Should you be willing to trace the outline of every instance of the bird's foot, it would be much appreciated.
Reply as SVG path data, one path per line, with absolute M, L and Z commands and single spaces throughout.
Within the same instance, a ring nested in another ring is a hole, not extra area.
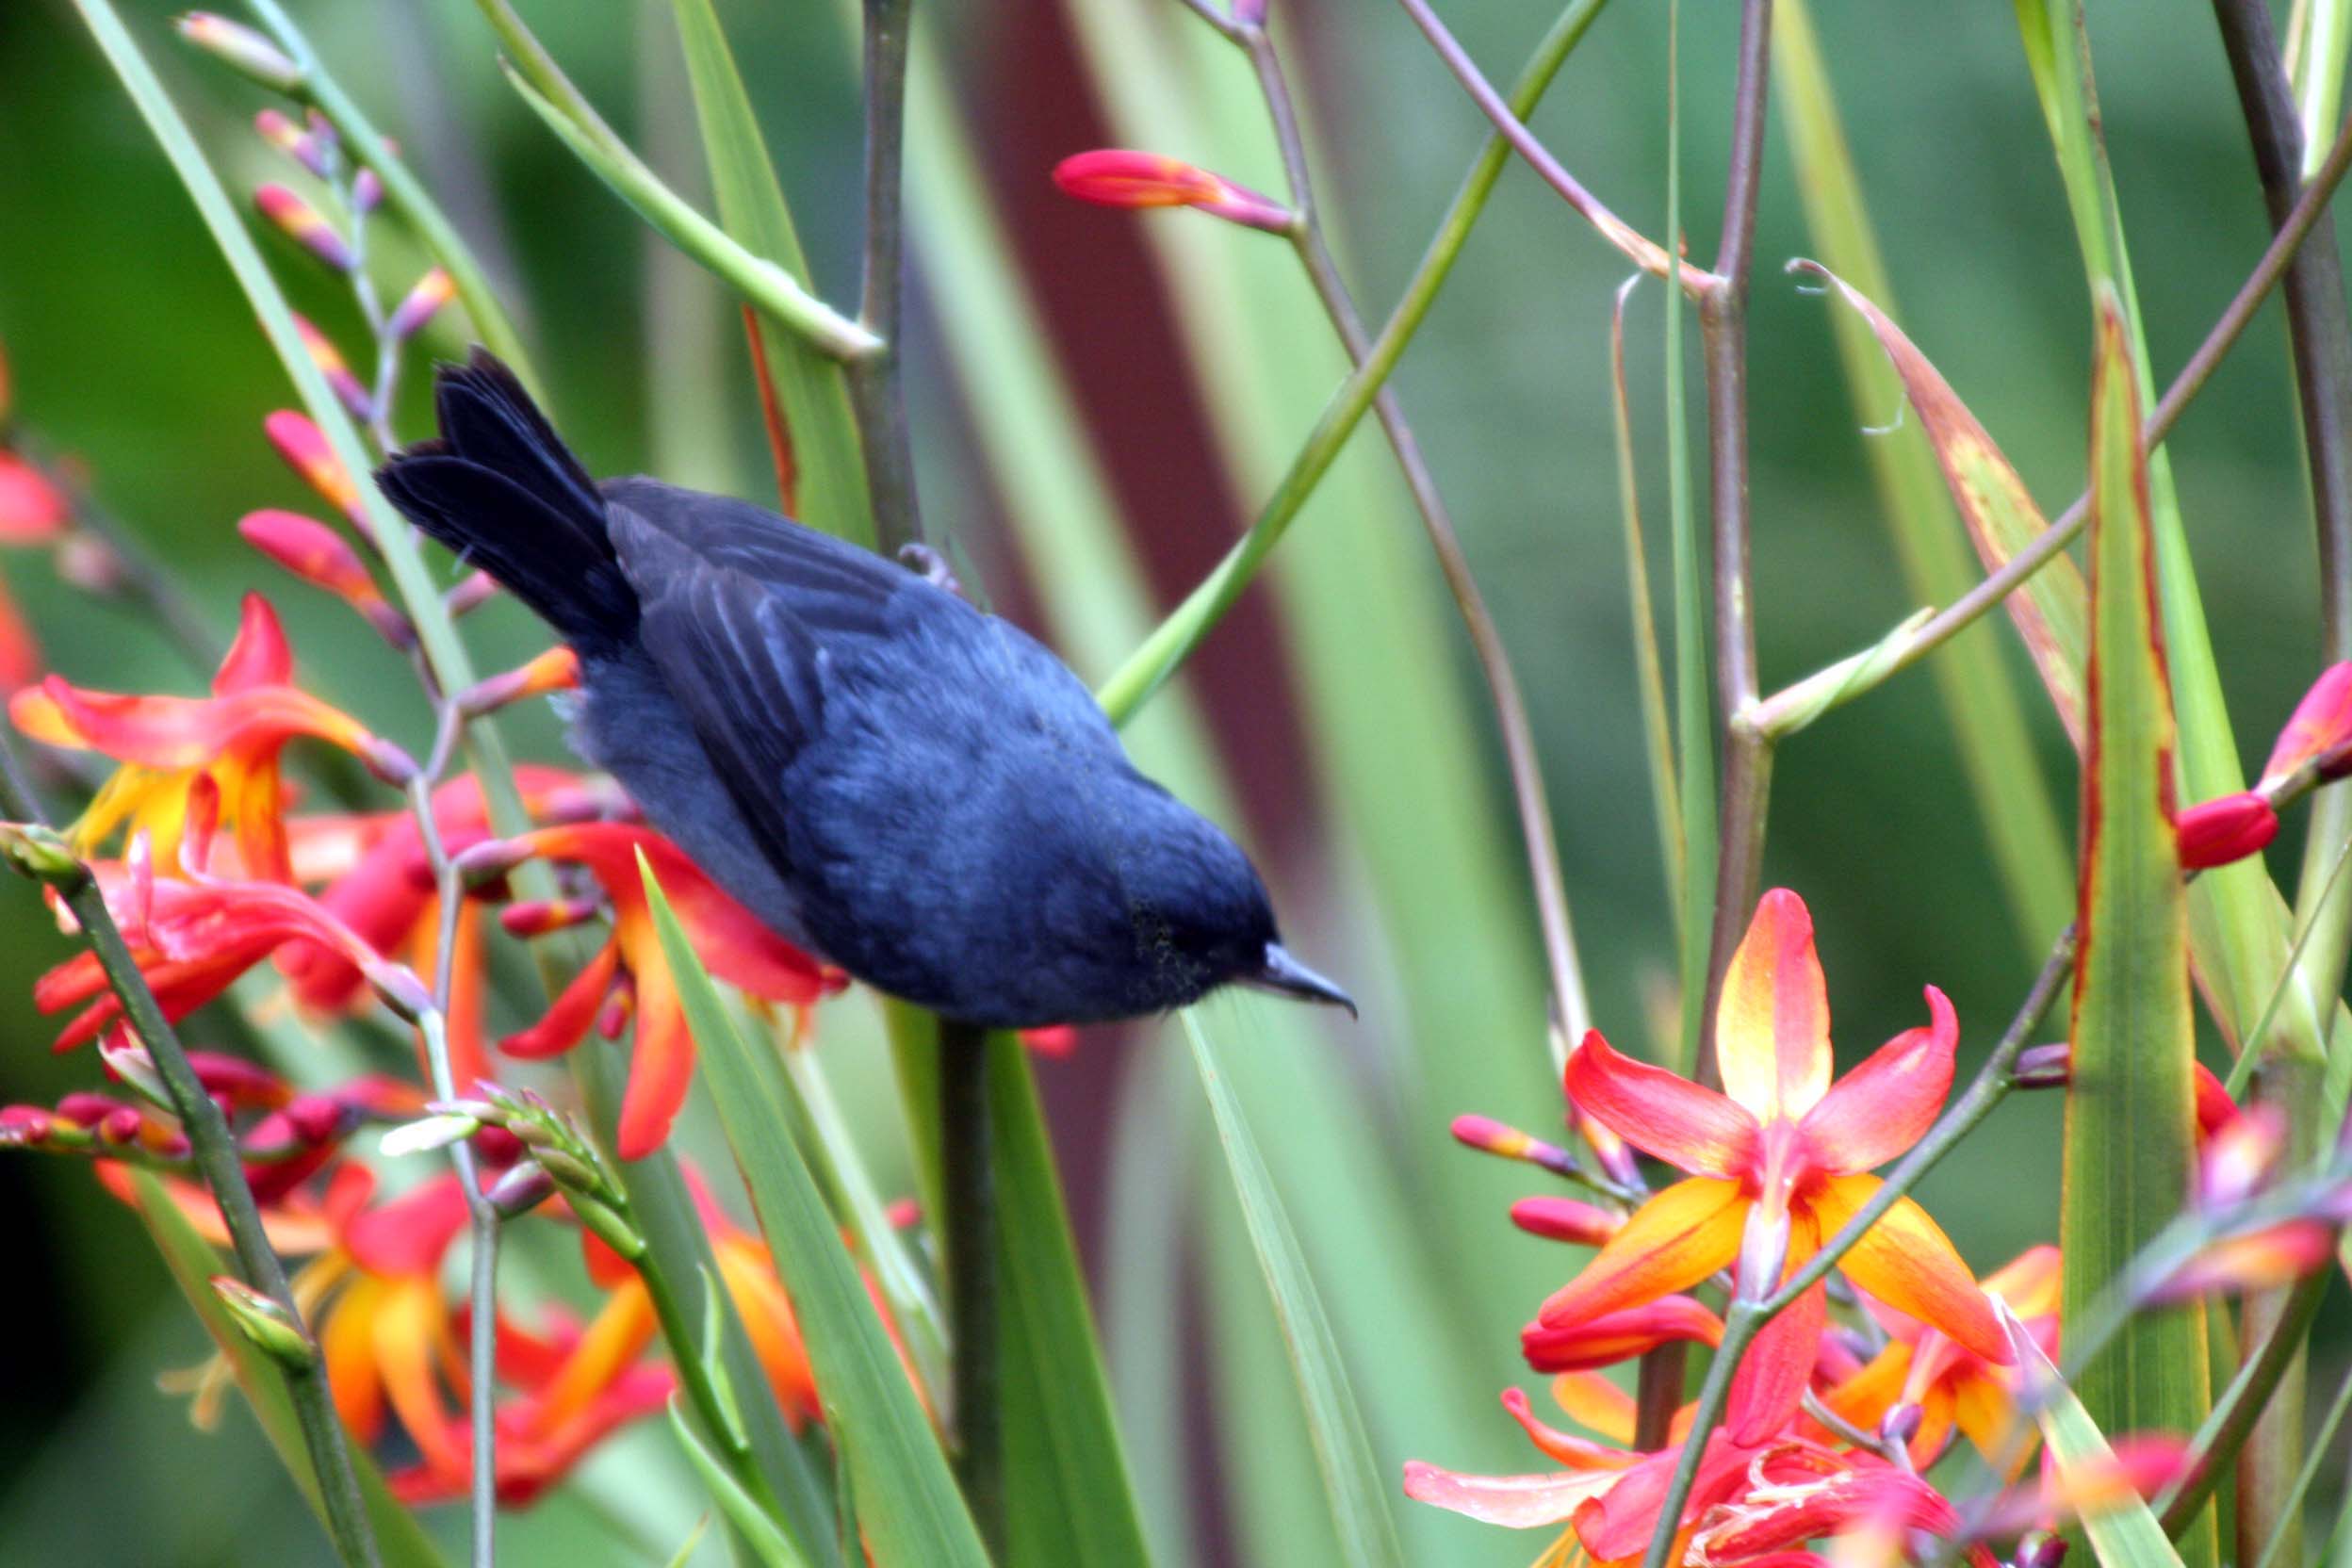
M 915 541 L 901 546 L 896 558 L 934 585 L 960 597 L 964 596 L 960 584 L 943 555 L 926 545 Z

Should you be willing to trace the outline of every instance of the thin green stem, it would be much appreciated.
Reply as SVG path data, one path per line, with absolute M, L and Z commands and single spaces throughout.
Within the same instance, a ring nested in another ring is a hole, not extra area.
M 2059 939 L 2005 1032 L 1958 1102 L 1951 1105 L 1930 1133 L 1899 1163 L 1871 1199 L 1772 1296 L 1757 1300 L 1735 1300 L 1726 1314 L 1724 1338 L 1710 1366 L 1658 1516 L 1660 1523 L 1645 1556 L 1643 1568 L 1666 1568 L 1679 1519 L 1688 1501 L 1702 1454 L 1722 1419 L 1733 1377 L 1744 1353 L 1764 1326 L 1828 1275 L 1849 1250 L 1962 1139 L 1985 1119 L 2014 1086 L 2011 1071 L 2027 1040 L 2071 975 L 2077 937 L 2071 926 Z
M 985 1029 L 943 1019 L 939 1026 L 940 1151 L 944 1213 L 942 1237 L 946 1256 L 954 1352 L 953 1416 L 958 1443 L 960 1481 L 974 1522 L 992 1556 L 1001 1559 L 1006 1539 L 1003 1410 L 999 1385 L 999 1282 L 996 1277 L 996 1198 L 987 1084 L 988 1038 Z
M 2194 1520 L 2273 1413 L 2276 1395 L 2303 1356 L 2307 1338 L 2326 1292 L 2331 1270 L 2321 1268 L 2278 1294 L 2271 1311 L 2263 1315 L 2260 1345 L 2246 1360 L 2193 1440 L 2184 1466 L 2187 1478 L 2160 1498 L 2157 1511 L 2167 1534 L 2177 1534 Z M 2278 1491 L 2264 1498 L 2262 1540 L 2293 1528 L 2294 1508 L 2286 1499 L 2285 1476 Z M 2300 1454 L 2303 1445 L 2298 1398 L 2291 1443 L 2278 1452 Z M 2241 1474 L 2237 1508 L 2248 1508 L 2244 1478 Z M 2250 1299 L 2244 1314 L 2245 1324 L 2256 1321 Z M 2241 1536 L 2241 1545 L 2254 1544 Z
M 1396 306 L 1365 353 L 1364 363 L 1343 382 L 1250 530 L 1213 571 L 1102 686 L 1096 694 L 1115 723 L 1125 723 L 1179 667 L 1240 596 L 1338 455 L 1422 323 L 1478 219 L 1511 155 L 1510 143 L 1499 133 L 1487 138 Z M 1514 114 L 1529 114 L 1600 8 L 1604 0 L 1572 0 L 1541 41 L 1509 95 Z
M 1488 686 L 1502 741 L 1536 904 L 1560 1028 L 1546 1033 L 1548 1038 L 1575 1042 L 1590 1028 L 1591 1020 L 1540 754 L 1511 660 L 1469 565 L 1448 509 L 1393 389 L 1382 386 L 1374 398 L 1374 410 L 1419 514 Z M 1271 37 L 1262 26 L 1237 26 L 1228 34 L 1246 51 L 1261 88 L 1274 132 L 1296 221 L 1288 237 L 1353 367 L 1362 369 L 1371 346 L 1355 302 L 1341 275 L 1324 233 L 1293 95 Z
M 1618 289 L 1611 314 L 1611 404 L 1632 626 L 1662 867 L 1677 930 L 1682 919 L 1685 848 L 1681 835 L 1681 808 L 1675 776 L 1675 760 L 1662 663 L 1659 653 L 1641 514 L 1625 355 L 1625 309 L 1641 274 L 1633 274 Z
M 374 1568 L 380 1560 L 342 1429 L 328 1391 L 324 1365 L 294 1298 L 285 1267 L 270 1244 L 224 1114 L 202 1083 L 106 904 L 102 890 L 85 867 L 53 882 L 95 956 L 132 1031 L 148 1052 L 190 1144 L 194 1165 L 215 1200 L 246 1282 L 271 1298 L 310 1345 L 311 1355 L 304 1365 L 282 1362 L 292 1409 L 302 1429 L 331 1541 L 346 1568 Z M 0 732 L 0 810 L 12 822 L 45 825 L 46 818 L 23 775 L 13 743 Z

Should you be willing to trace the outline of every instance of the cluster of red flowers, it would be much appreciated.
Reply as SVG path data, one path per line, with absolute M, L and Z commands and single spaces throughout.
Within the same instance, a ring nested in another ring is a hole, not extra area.
M 1721 1424 L 1707 1433 L 1679 1515 L 1663 1519 L 1695 1411 L 1683 1407 L 1656 1446 L 1635 1446 L 1635 1401 L 1598 1370 L 1679 1340 L 1721 1347 L 1725 1324 L 1691 1292 L 1714 1286 L 1744 1301 L 1772 1297 L 1881 1191 L 1873 1169 L 1903 1154 L 1935 1125 L 1950 1091 L 1959 1025 L 1950 1002 L 1928 988 L 1928 1022 L 1901 1035 L 1834 1084 L 1824 982 L 1806 908 L 1793 892 L 1766 893 L 1725 974 L 1715 1038 L 1723 1093 L 1617 1054 L 1596 1031 L 1570 1057 L 1563 1076 L 1571 1122 L 1592 1148 L 1593 1163 L 1481 1118 L 1463 1118 L 1455 1134 L 1472 1146 L 1579 1177 L 1630 1209 L 1544 1197 L 1513 1207 L 1523 1230 L 1598 1250 L 1524 1330 L 1521 1349 L 1581 1434 L 1547 1425 L 1516 1388 L 1502 1402 L 1558 1471 L 1491 1478 L 1408 1464 L 1409 1495 L 1491 1523 L 1517 1527 L 1569 1527 L 1542 1563 L 1637 1561 L 1661 1530 L 1673 1535 L 1673 1562 L 1821 1563 L 1806 1544 L 1839 1536 L 1885 1544 L 1869 1561 L 1898 1561 L 1922 1533 L 1991 1564 L 1990 1540 L 2054 1528 L 2074 1513 L 2180 1480 L 2187 1445 L 2167 1433 L 2123 1437 L 2106 1472 L 2058 1474 L 1963 1509 L 1925 1478 L 1954 1441 L 1966 1441 L 2013 1484 L 2034 1451 L 2026 1367 L 2059 1352 L 2059 1255 L 2037 1246 L 1978 1282 L 1925 1210 L 1901 1197 L 1838 1260 L 1846 1303 L 1834 1312 L 1830 1280 L 1812 1284 L 1769 1321 L 1739 1363 Z M 2320 1266 L 2332 1245 L 2328 1221 L 2306 1216 L 2230 1233 L 2145 1287 L 2144 1303 L 2270 1285 Z M 2279 1149 L 2275 1122 L 2237 1107 L 2210 1077 L 2199 1095 L 2206 1152 L 2196 1204 L 2215 1215 L 2239 1211 L 2270 1176 Z M 1628 1145 L 1687 1173 L 1654 1195 L 1642 1188 Z

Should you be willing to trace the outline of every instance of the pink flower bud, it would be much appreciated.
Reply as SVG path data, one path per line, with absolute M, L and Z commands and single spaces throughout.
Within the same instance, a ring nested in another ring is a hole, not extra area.
M 526 698 L 578 688 L 580 678 L 579 658 L 569 646 L 559 645 L 515 669 L 482 680 L 461 694 L 458 700 L 459 710 L 467 717 L 480 716 Z
M 349 600 L 378 596 L 373 579 L 350 544 L 335 531 L 307 515 L 282 510 L 270 509 L 249 513 L 237 526 L 246 543 L 298 578 Z
M 196 12 L 182 16 L 175 24 L 183 40 L 210 54 L 253 82 L 280 92 L 291 92 L 301 85 L 303 74 L 296 62 L 256 30 L 213 13 Z
M 2226 865 L 2260 852 L 2277 834 L 2278 824 L 2275 810 L 2263 797 L 2249 791 L 2201 803 L 2177 813 L 2175 820 L 2180 864 L 2185 871 Z
M 254 193 L 255 205 L 265 219 L 333 270 L 348 273 L 355 270 L 356 258 L 346 239 L 323 216 L 292 190 L 273 183 L 261 186 Z
M 422 329 L 455 294 L 454 282 L 446 270 L 436 266 L 422 275 L 390 314 L 384 327 L 385 335 L 395 341 L 404 341 Z
M 1264 27 L 1268 9 L 1268 0 L 1233 0 L 1231 10 L 1233 20 L 1237 25 L 1247 28 Z
M 299 126 L 287 116 L 276 108 L 265 108 L 255 116 L 255 129 L 266 142 L 293 160 L 312 175 L 323 179 L 329 177 L 330 166 L 325 148 L 318 139 Z
M 1242 225 L 1272 233 L 1288 233 L 1297 223 L 1297 215 L 1268 197 L 1181 160 L 1148 152 L 1110 149 L 1077 154 L 1061 161 L 1054 171 L 1054 180 L 1065 194 L 1099 204 L 1126 208 L 1190 206 Z
M 502 877 L 532 858 L 533 851 L 527 844 L 506 840 L 487 840 L 460 852 L 451 862 L 466 885 L 477 888 Z
M 2214 1293 L 2241 1294 L 2274 1289 L 2301 1278 L 2326 1264 L 2335 1251 L 2334 1231 L 2328 1223 L 2315 1218 L 2296 1218 L 2249 1233 L 2229 1237 L 2205 1248 L 2140 1296 L 2142 1307 L 2163 1306 Z
M 450 617 L 462 616 L 500 593 L 500 585 L 487 572 L 476 570 L 449 589 L 444 598 Z
M 921 1223 L 923 1217 L 922 1207 L 918 1200 L 909 1198 L 897 1200 L 889 1205 L 885 1212 L 886 1221 L 895 1230 L 909 1230 Z
M 306 415 L 291 410 L 279 410 L 265 417 L 265 433 L 281 457 L 294 472 L 337 510 L 355 520 L 361 516 L 361 498 L 351 475 L 335 455 L 322 432 Z
M 2280 733 L 2262 775 L 2262 783 L 2267 788 L 2315 760 L 2322 781 L 2340 779 L 2352 773 L 2352 661 L 2329 666 L 2307 692 Z
M 345 408 L 355 418 L 365 421 L 372 416 L 373 400 L 335 345 L 305 318 L 298 314 L 293 318 L 308 356 Z
M 2065 1087 L 2070 1082 L 2071 1048 L 2066 1041 L 2029 1047 L 2018 1054 L 2012 1070 L 2012 1081 L 2020 1088 Z
M 0 1107 L 0 1145 L 18 1146 L 40 1144 L 48 1140 L 54 1130 L 53 1117 L 49 1111 L 33 1105 L 13 1104 Z
M 1464 1115 L 1455 1119 L 1450 1129 L 1453 1138 L 1469 1148 L 1507 1158 L 1523 1159 L 1536 1141 L 1527 1134 L 1483 1116 Z
M 529 1212 L 554 1195 L 555 1184 L 546 1169 L 535 1162 L 524 1162 L 511 1168 L 493 1184 L 485 1195 L 492 1207 L 503 1217 L 512 1218 Z
M 1517 1200 L 1509 1213 L 1513 1224 L 1531 1234 L 1587 1247 L 1600 1247 L 1623 1227 L 1623 1218 L 1595 1205 L 1570 1199 L 1552 1197 L 1534 1197 Z
M 374 211 L 381 204 L 384 192 L 380 177 L 372 169 L 361 168 L 353 178 L 351 189 L 351 205 L 355 216 L 364 218 Z
M 125 1108 L 122 1102 L 108 1096 L 91 1091 L 74 1091 L 60 1099 L 56 1108 L 56 1116 L 59 1119 L 80 1128 L 92 1128 L 99 1125 L 116 1110 Z
M 417 777 L 420 771 L 418 765 L 407 752 L 396 743 L 379 737 L 370 736 L 355 747 L 355 754 L 371 774 L 384 782 L 398 788 L 404 788 Z
M 521 938 L 531 938 L 574 927 L 596 918 L 600 912 L 600 906 L 594 900 L 574 898 L 514 903 L 499 910 L 500 924 L 512 935 Z

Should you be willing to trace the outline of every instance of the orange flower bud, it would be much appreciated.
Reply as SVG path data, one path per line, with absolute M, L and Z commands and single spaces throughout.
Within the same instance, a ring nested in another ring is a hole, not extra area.
M 326 219 L 294 191 L 275 184 L 265 184 L 254 192 L 254 204 L 264 218 L 332 270 L 348 273 L 355 269 L 356 258 L 346 239 Z
M 1108 149 L 1077 154 L 1059 162 L 1053 177 L 1063 193 L 1099 204 L 1127 208 L 1191 206 L 1235 223 L 1273 233 L 1288 233 L 1298 221 L 1296 214 L 1266 196 L 1181 160 L 1147 152 Z
M 2228 864 L 2258 853 L 2275 838 L 2279 823 L 2269 802 L 2252 792 L 2243 792 L 2196 805 L 2175 815 L 2180 858 L 2183 870 L 2204 869 Z

